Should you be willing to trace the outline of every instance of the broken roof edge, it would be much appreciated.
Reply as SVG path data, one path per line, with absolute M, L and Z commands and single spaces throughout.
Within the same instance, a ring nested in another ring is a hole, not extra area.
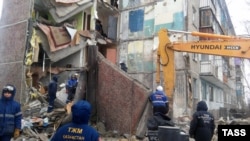
M 113 6 L 109 3 L 102 0 L 98 0 L 98 1 L 97 5 L 101 4 L 103 6 L 107 9 L 109 9 L 111 13 L 112 12 L 113 14 L 113 12 L 118 13 L 119 13 L 119 10 L 115 7 Z
M 87 46 L 87 41 L 83 40 L 85 39 L 85 37 L 81 37 L 79 45 L 74 46 L 70 46 L 70 45 L 66 48 L 61 49 L 54 52 L 51 52 L 50 49 L 49 43 L 47 38 L 45 34 L 40 30 L 35 30 L 37 31 L 37 35 L 41 38 L 42 47 L 44 51 L 45 51 L 49 58 L 52 62 L 56 62 L 61 60 L 79 51 Z
M 72 12 L 71 12 L 65 16 L 61 17 L 59 17 L 56 13 L 56 9 L 54 8 L 50 9 L 49 11 L 51 15 L 56 23 L 60 23 L 68 19 L 69 19 L 75 15 L 82 11 L 84 11 L 84 9 L 86 9 L 92 6 L 93 4 L 93 2 L 87 2 L 89 3 L 85 4 L 84 5 L 77 8 Z

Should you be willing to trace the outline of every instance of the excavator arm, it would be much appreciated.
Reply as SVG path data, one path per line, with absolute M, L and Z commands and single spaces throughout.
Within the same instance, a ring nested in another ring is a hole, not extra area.
M 191 41 L 185 42 L 171 42 L 169 38 L 167 29 L 162 29 L 158 32 L 159 44 L 157 54 L 156 77 L 156 83 L 159 84 L 160 82 L 160 72 L 162 68 L 163 74 L 164 84 L 163 84 L 166 94 L 172 102 L 175 82 L 175 74 L 174 53 L 175 51 L 180 52 L 186 52 L 202 54 L 213 55 L 232 57 L 241 58 L 250 58 L 250 38 L 242 38 L 231 36 L 222 35 L 206 33 L 197 32 L 193 32 L 189 33 L 193 36 L 196 36 L 210 38 L 214 38 L 214 40 Z

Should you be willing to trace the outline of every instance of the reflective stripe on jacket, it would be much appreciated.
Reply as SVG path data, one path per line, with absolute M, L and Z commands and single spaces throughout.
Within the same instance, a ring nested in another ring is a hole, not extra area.
M 21 129 L 21 120 L 22 118 L 21 107 L 19 103 L 15 101 L 5 101 L 2 99 L 1 98 L 0 103 L 0 136 L 3 135 L 13 135 L 15 127 L 16 128 Z
M 155 106 L 166 106 L 167 101 L 168 103 L 168 98 L 167 97 L 163 91 L 155 91 L 154 93 L 149 96 L 151 97 L 149 97 L 154 107 Z

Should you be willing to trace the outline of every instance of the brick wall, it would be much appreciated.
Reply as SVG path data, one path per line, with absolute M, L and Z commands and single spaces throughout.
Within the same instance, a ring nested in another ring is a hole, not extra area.
M 122 71 L 116 66 L 112 63 L 102 57 L 99 59 L 98 68 L 99 69 L 98 74 L 97 110 L 98 116 L 100 120 L 105 122 L 106 129 L 110 131 L 118 131 L 118 133 L 126 133 L 135 134 L 137 127 L 147 103 L 148 96 L 150 91 L 134 79 L 132 78 L 126 73 Z

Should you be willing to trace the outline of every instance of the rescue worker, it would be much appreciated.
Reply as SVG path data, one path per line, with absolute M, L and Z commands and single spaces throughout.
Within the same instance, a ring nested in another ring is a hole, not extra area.
M 48 90 L 49 101 L 49 105 L 47 111 L 49 113 L 53 111 L 54 107 L 54 102 L 56 98 L 57 88 L 58 76 L 54 75 L 56 76 L 53 76 L 51 82 L 49 83 Z
M 163 90 L 163 87 L 159 85 L 158 87 L 157 85 L 156 91 L 152 93 L 149 97 L 149 101 L 152 102 L 153 108 L 153 114 L 155 115 L 157 113 L 167 114 L 169 110 L 168 98 L 167 97 Z
M 66 88 L 68 95 L 66 102 L 67 103 L 71 102 L 72 101 L 73 101 L 75 94 L 78 83 L 77 77 L 76 74 L 72 74 L 70 79 L 67 81 Z
M 88 124 L 91 114 L 91 107 L 90 103 L 84 100 L 79 100 L 71 107 L 72 115 L 72 122 L 64 125 L 58 129 L 52 138 L 51 141 L 72 141 L 76 140 L 93 141 L 101 141 L 101 138 L 99 137 L 99 133 L 92 127 L 89 125 Z
M 190 128 L 189 133 L 190 137 L 195 139 L 195 141 L 211 141 L 211 140 L 213 136 L 215 127 L 214 118 L 212 114 L 207 111 L 208 109 L 207 105 L 205 101 L 201 101 L 199 102 L 198 102 L 196 111 L 193 115 L 193 117 L 190 123 Z
M 96 19 L 95 22 L 96 20 L 95 24 L 95 28 L 102 36 L 106 37 L 108 36 L 104 33 L 102 24 L 100 20 Z
M 16 87 L 10 84 L 8 84 L 3 88 L 2 92 L 2 96 L 0 100 L 0 141 L 10 141 L 13 136 L 15 140 L 17 138 L 20 136 L 21 124 L 22 115 L 21 108 L 21 104 L 14 100 L 14 97 L 16 93 Z
M 124 61 L 120 61 L 120 66 L 123 71 L 127 72 L 127 68 L 128 69 Z

